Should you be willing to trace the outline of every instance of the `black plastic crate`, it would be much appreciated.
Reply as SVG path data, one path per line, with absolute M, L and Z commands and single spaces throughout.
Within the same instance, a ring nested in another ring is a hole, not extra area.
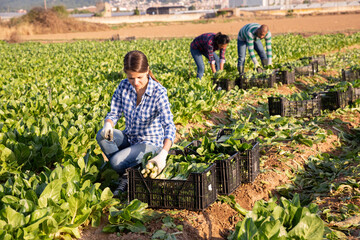
M 233 129 L 229 128 L 224 128 L 219 131 L 218 132 L 216 136 L 216 142 L 222 142 L 224 141 L 220 141 L 221 137 L 227 135 L 231 135 L 233 133 Z
M 247 78 L 243 75 L 239 75 L 241 76 L 236 80 L 236 84 L 238 85 L 240 89 L 249 89 L 253 87 L 264 88 L 273 88 L 276 82 L 276 74 L 274 73 L 266 77 L 260 78 L 250 77 L 252 78 Z
M 271 115 L 280 115 L 283 117 L 308 117 L 317 116 L 321 114 L 322 107 L 321 106 L 321 100 L 319 96 L 314 96 L 314 98 L 310 100 L 296 101 L 291 101 L 283 97 L 268 97 L 269 113 Z
M 295 74 L 297 75 L 314 76 L 317 72 L 318 74 L 318 63 L 317 61 L 313 61 L 308 65 L 300 67 L 295 67 Z
M 139 169 L 134 167 L 127 169 L 128 175 L 128 202 L 132 201 L 133 199 L 137 199 L 148 204 L 150 208 L 184 209 L 198 211 L 203 210 L 215 201 L 217 197 L 216 186 L 216 168 L 215 164 L 213 164 L 201 173 L 190 173 L 189 177 L 185 180 L 158 179 L 144 178 Z
M 359 99 L 360 99 L 360 88 L 354 88 L 352 101 L 354 102 Z
M 218 90 L 224 90 L 229 91 L 234 88 L 236 84 L 236 80 L 226 79 L 217 79 L 213 78 L 213 84 L 215 85 L 215 89 Z
M 254 141 L 253 144 L 253 148 L 244 152 L 239 154 L 240 162 L 239 160 L 240 165 L 241 177 L 241 183 L 249 183 L 254 181 L 258 175 L 260 171 L 259 150 L 259 143 Z
M 306 57 L 300 58 L 300 60 L 307 59 L 311 61 L 317 61 L 319 66 L 326 66 L 326 60 L 325 55 L 315 55 L 317 56 Z
M 276 78 L 276 82 L 280 82 L 284 84 L 291 84 L 295 82 L 295 71 L 281 70 L 276 70 L 275 72 Z
M 320 93 L 322 109 L 325 110 L 335 110 L 339 108 L 344 108 L 348 105 L 352 103 L 353 99 L 353 90 L 350 86 L 347 91 L 343 92 L 339 91 L 330 91 L 322 92 Z
M 342 81 L 353 81 L 359 79 L 360 79 L 360 70 L 342 69 Z
M 216 160 L 216 183 L 217 193 L 223 195 L 228 195 L 232 193 L 241 183 L 246 183 L 253 182 L 259 173 L 259 143 L 255 141 L 248 142 L 253 145 L 252 149 L 241 152 L 232 152 L 226 154 L 232 155 L 228 158 L 223 160 Z M 185 152 L 188 154 L 192 153 L 197 154 L 194 149 L 201 145 L 201 141 L 197 140 L 191 143 L 185 148 Z M 227 129 L 221 133 L 228 135 L 229 131 Z M 223 135 L 219 134 L 218 135 L 217 140 Z M 244 142 L 243 138 L 241 141 Z

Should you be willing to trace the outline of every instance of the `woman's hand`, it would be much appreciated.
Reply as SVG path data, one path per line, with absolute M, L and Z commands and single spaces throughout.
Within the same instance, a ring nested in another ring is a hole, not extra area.
M 156 156 L 148 161 L 148 164 L 151 163 L 155 164 L 157 167 L 157 174 L 160 174 L 163 169 L 165 168 L 166 164 L 166 160 L 168 153 L 169 152 L 164 149 L 162 149 L 157 156 Z
M 108 121 L 106 121 L 103 128 L 101 132 L 101 136 L 109 141 L 113 141 L 113 129 L 112 124 Z

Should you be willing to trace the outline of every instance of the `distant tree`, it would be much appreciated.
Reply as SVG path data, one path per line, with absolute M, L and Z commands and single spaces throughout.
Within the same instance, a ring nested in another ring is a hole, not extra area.
M 192 5 L 187 9 L 191 11 L 192 10 L 196 10 L 196 7 L 193 5 Z
M 223 17 L 228 13 L 225 11 L 219 10 L 221 11 L 217 11 L 216 14 L 217 17 L 222 16 Z
M 89 10 L 84 9 L 84 10 L 75 9 L 70 13 L 73 14 L 78 14 L 91 13 Z
M 134 11 L 134 15 L 140 15 L 140 12 L 137 6 L 136 9 Z
M 51 8 L 51 11 L 55 12 L 58 16 L 59 17 L 63 18 L 68 17 L 69 14 L 68 11 L 67 11 L 65 6 L 55 6 Z

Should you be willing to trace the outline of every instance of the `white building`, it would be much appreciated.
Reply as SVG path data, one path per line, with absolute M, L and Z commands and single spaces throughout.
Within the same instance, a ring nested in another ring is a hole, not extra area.
M 235 7 L 240 7 L 251 6 L 249 7 L 258 6 L 267 6 L 268 0 L 229 0 L 229 6 L 230 8 Z

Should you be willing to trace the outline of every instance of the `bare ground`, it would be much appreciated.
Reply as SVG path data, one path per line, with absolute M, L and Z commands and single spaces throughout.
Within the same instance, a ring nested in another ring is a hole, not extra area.
M 24 41 L 69 41 L 83 39 L 95 39 L 99 40 L 110 39 L 114 35 L 119 34 L 121 40 L 131 37 L 157 39 L 187 37 L 194 37 L 205 32 L 221 32 L 230 36 L 235 37 L 242 26 L 251 22 L 257 22 L 263 24 L 267 24 L 273 34 L 296 33 L 307 35 L 316 34 L 324 34 L 341 32 L 346 33 L 356 32 L 360 30 L 360 13 L 351 13 L 347 14 L 324 15 L 310 16 L 301 16 L 274 18 L 275 17 L 241 18 L 218 18 L 205 24 L 200 21 L 167 23 L 147 23 L 126 25 L 116 30 L 106 30 L 102 31 L 98 29 L 92 32 L 74 32 L 51 34 L 33 34 L 31 31 L 19 34 L 19 38 Z M 0 39 L 6 40 L 12 32 L 5 31 L 0 31 Z

